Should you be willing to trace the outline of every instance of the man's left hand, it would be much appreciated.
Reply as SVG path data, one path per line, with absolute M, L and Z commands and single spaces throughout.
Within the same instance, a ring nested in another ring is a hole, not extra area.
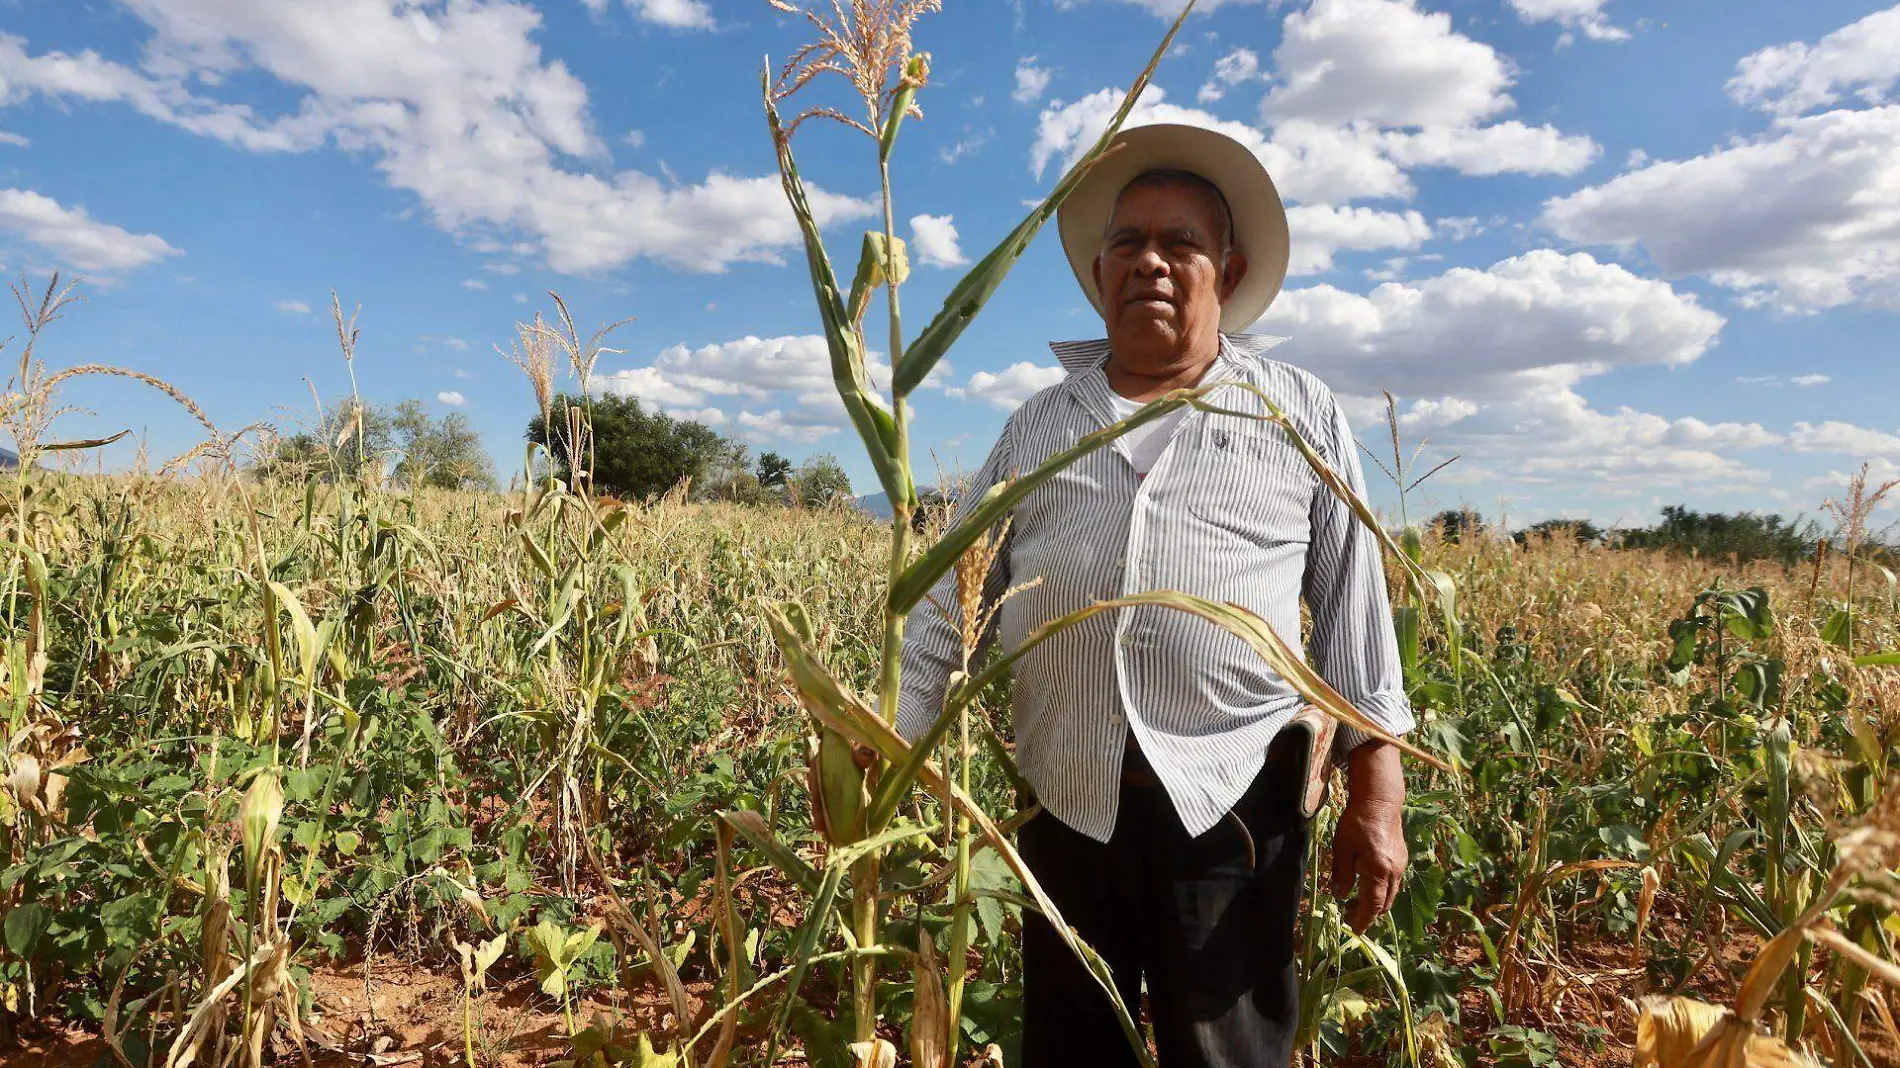
M 1404 792 L 1403 776 L 1398 749 L 1374 741 L 1355 750 L 1348 759 L 1348 798 L 1336 828 L 1332 857 L 1331 888 L 1335 897 L 1344 898 L 1357 883 L 1358 893 L 1346 907 L 1347 923 L 1355 933 L 1362 933 L 1394 906 L 1409 859 L 1402 823 Z

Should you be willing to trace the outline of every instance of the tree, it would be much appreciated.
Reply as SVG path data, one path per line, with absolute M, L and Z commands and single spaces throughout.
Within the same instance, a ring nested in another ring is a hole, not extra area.
M 684 479 L 700 480 L 726 445 L 724 438 L 706 426 L 644 410 L 636 398 L 611 394 L 590 399 L 558 394 L 549 406 L 552 435 L 539 414 L 530 421 L 525 438 L 547 448 L 555 460 L 558 476 L 571 478 L 575 451 L 595 489 L 620 497 L 645 498 L 665 493 Z M 571 426 L 585 426 L 583 447 L 573 450 Z
M 1721 557 L 1734 557 L 1739 560 L 1772 559 L 1789 566 L 1808 556 L 1821 536 L 1817 523 L 1784 520 L 1779 514 L 1697 512 L 1681 505 L 1664 506 L 1662 520 L 1651 528 L 1626 532 L 1621 539 L 1623 547 L 1659 549 Z
M 495 484 L 492 462 L 466 416 L 459 412 L 450 412 L 438 419 L 431 418 L 422 402 L 412 399 L 399 404 L 391 420 L 395 450 L 399 457 L 394 471 L 397 482 L 411 489 L 424 486 L 448 489 L 492 489 Z
M 365 405 L 351 397 L 322 415 L 316 426 L 269 442 L 254 468 L 258 476 L 300 483 L 313 478 L 323 481 L 350 480 L 372 476 L 380 480 L 384 462 L 394 443 L 392 416 L 386 409 Z
M 833 454 L 821 453 L 810 457 L 794 471 L 788 479 L 787 486 L 796 501 L 808 507 L 818 507 L 853 496 L 849 478 Z
M 325 414 L 316 427 L 271 441 L 254 467 L 259 476 L 297 482 L 313 478 L 325 481 L 380 476 L 389 470 L 395 483 L 412 489 L 424 486 L 453 489 L 494 487 L 493 464 L 465 415 L 453 411 L 436 420 L 420 400 L 405 400 L 393 409 L 362 404 L 351 398 Z
M 1558 538 L 1571 539 L 1586 544 L 1600 542 L 1604 536 L 1604 531 L 1588 519 L 1571 519 L 1553 518 L 1540 521 L 1513 536 L 1521 545 L 1529 536 L 1536 535 L 1548 539 Z
M 1436 514 L 1427 524 L 1427 529 L 1435 529 L 1447 543 L 1460 543 L 1466 536 L 1481 537 L 1486 527 L 1481 515 L 1468 509 L 1449 509 Z
M 768 451 L 761 454 L 758 461 L 756 472 L 757 483 L 762 487 L 769 488 L 784 485 L 793 468 L 791 461 L 777 452 Z

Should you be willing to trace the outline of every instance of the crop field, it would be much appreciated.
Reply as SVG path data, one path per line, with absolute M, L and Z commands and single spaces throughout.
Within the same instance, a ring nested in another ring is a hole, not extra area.
M 406 495 L 365 486 L 33 475 L 12 481 L 7 500 L 4 955 L 0 960 L 8 1041 L 46 1051 L 44 1063 L 335 1063 L 536 1064 L 599 1053 L 629 1063 L 759 1063 L 782 1016 L 788 1049 L 816 1064 L 847 1063 L 850 975 L 834 951 L 787 991 L 811 909 L 784 863 L 732 828 L 744 820 L 817 872 L 833 848 L 811 831 L 805 795 L 810 724 L 760 607 L 794 602 L 846 686 L 874 686 L 887 531 L 850 512 L 596 500 L 542 484 L 508 495 Z M 1315 890 L 1303 928 L 1308 1052 L 1321 1064 L 1627 1064 L 1638 997 L 1678 993 L 1733 1007 L 1765 945 L 1793 955 L 1771 984 L 1750 989 L 1757 1020 L 1841 1065 L 1897 1063 L 1890 994 L 1869 976 L 1891 968 L 1895 801 L 1883 788 L 1900 721 L 1900 670 L 1871 655 L 1900 645 L 1892 586 L 1874 567 L 1747 565 L 1565 543 L 1425 542 L 1421 558 L 1457 582 L 1459 655 L 1428 612 L 1410 682 L 1424 709 L 1418 741 L 1456 770 L 1413 769 L 1412 872 L 1394 916 L 1361 941 L 1343 932 L 1334 900 Z M 903 805 L 877 884 L 888 897 L 880 1031 L 905 1050 L 917 1005 L 918 945 L 948 951 L 956 838 L 924 790 Z M 971 912 L 957 1064 L 1011 1043 L 1022 886 L 990 850 L 969 857 Z M 1014 811 L 1004 694 L 989 692 L 972 711 L 972 794 L 998 819 Z M 712 1014 L 749 991 L 728 1032 Z
M 587 394 L 611 327 L 588 337 L 563 303 L 518 329 L 522 411 L 541 428 L 506 493 L 405 488 L 366 447 L 362 402 L 305 439 L 301 474 L 246 460 L 269 428 L 223 431 L 166 382 L 116 366 L 48 368 L 38 346 L 67 306 L 58 283 L 15 289 L 25 322 L 0 420 L 21 454 L 0 487 L 0 1062 L 31 1067 L 260 1068 L 264 1065 L 930 1068 L 1015 1065 L 1021 1018 L 1019 931 L 1037 909 L 1092 968 L 1100 959 L 1071 932 L 1011 843 L 1035 805 L 1012 759 L 1008 651 L 980 649 L 988 569 L 1010 508 L 1088 450 L 1175 409 L 1218 406 L 1217 385 L 1178 389 L 948 514 L 913 479 L 908 403 L 1130 114 L 1172 31 L 1096 143 L 907 340 L 898 295 L 909 271 L 886 165 L 931 67 L 909 30 L 932 0 L 891 1 L 808 14 L 817 39 L 762 79 L 765 124 L 800 235 L 838 396 L 894 514 L 882 523 L 850 507 L 709 502 L 686 484 L 648 500 L 614 499 L 589 483 L 598 450 Z M 1892 486 L 1856 479 L 1816 510 L 1830 525 L 1780 557 L 1688 553 L 1542 532 L 1521 538 L 1373 513 L 1262 395 L 1269 422 L 1382 539 L 1406 688 L 1418 712 L 1404 821 L 1412 862 L 1394 911 L 1358 936 L 1323 886 L 1309 888 L 1300 928 L 1301 1064 L 1446 1068 L 1642 1065 L 1701 1068 L 1900 1066 L 1900 778 L 1900 581 L 1869 523 Z M 134 379 L 167 394 L 205 426 L 206 443 L 161 470 L 83 474 L 59 461 L 109 442 L 55 440 L 64 384 L 98 374 Z M 835 271 L 794 162 L 793 133 L 805 118 L 840 119 L 874 144 L 883 210 L 847 285 Z M 1158 605 L 1236 634 L 1325 715 L 1369 723 L 1298 658 L 1297 643 L 1241 608 L 1162 589 L 1133 594 L 1044 624 L 1025 644 L 1094 612 Z M 905 621 L 936 611 L 957 621 L 966 656 L 935 723 L 913 749 L 893 729 Z M 863 113 L 821 104 L 784 122 L 779 107 L 819 75 L 844 75 Z M 1143 1009 L 1104 984 L 1139 1060 L 1152 1067 Z M 1318 819 L 1311 870 L 1323 871 L 1338 790 Z M 354 381 L 356 326 L 336 302 L 337 335 Z M 1394 416 L 1390 457 L 1401 491 L 1413 484 Z M 582 396 L 553 416 L 557 378 Z

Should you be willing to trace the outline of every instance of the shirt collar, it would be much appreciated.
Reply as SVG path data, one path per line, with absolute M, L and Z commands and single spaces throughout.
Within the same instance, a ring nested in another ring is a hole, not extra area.
M 1098 367 L 1106 361 L 1110 348 L 1108 338 L 1051 342 L 1050 347 L 1064 370 L 1072 375 Z M 1243 363 L 1257 362 L 1265 353 L 1288 339 L 1280 336 L 1238 333 L 1221 333 L 1221 356 L 1226 359 Z

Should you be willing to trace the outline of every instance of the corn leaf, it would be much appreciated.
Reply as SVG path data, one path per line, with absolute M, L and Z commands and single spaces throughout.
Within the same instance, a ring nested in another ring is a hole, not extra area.
M 752 810 L 729 810 L 718 813 L 718 819 L 742 836 L 763 854 L 770 862 L 808 894 L 817 892 L 821 882 L 820 874 L 773 833 L 759 812 Z
M 946 573 L 979 536 L 1004 518 L 1014 506 L 1065 468 L 1130 431 L 1200 399 L 1225 382 L 1172 391 L 1122 421 L 1082 436 L 1075 445 L 1051 457 L 1029 474 L 993 486 L 959 524 L 944 533 L 937 543 L 914 560 L 891 587 L 890 607 L 899 612 L 909 611 L 921 601 L 939 577 Z
M 1895 665 L 1900 665 L 1900 650 L 1895 650 L 1865 655 L 1855 659 L 1854 663 L 1860 667 Z
M 1051 194 L 1027 216 L 951 290 L 938 314 L 898 359 L 893 380 L 893 395 L 903 397 L 916 388 L 967 328 L 1042 227 L 1080 183 L 1087 171 L 1105 155 L 1110 143 L 1121 128 L 1196 2 L 1191 0 L 1183 8 L 1094 145 L 1059 181 Z
M 890 436 L 880 426 L 880 413 L 886 422 L 891 418 L 867 379 L 863 349 L 826 252 L 772 94 L 769 68 L 762 76 L 765 109 L 776 148 L 782 183 L 803 237 L 815 295 L 830 354 L 834 383 L 866 449 L 881 485 L 892 501 L 912 499 L 914 492 L 904 460 L 893 453 Z
M 300 670 L 307 688 L 314 685 L 315 672 L 320 648 L 317 630 L 297 597 L 286 587 L 276 581 L 266 581 L 274 602 L 290 617 L 294 637 L 297 645 Z

